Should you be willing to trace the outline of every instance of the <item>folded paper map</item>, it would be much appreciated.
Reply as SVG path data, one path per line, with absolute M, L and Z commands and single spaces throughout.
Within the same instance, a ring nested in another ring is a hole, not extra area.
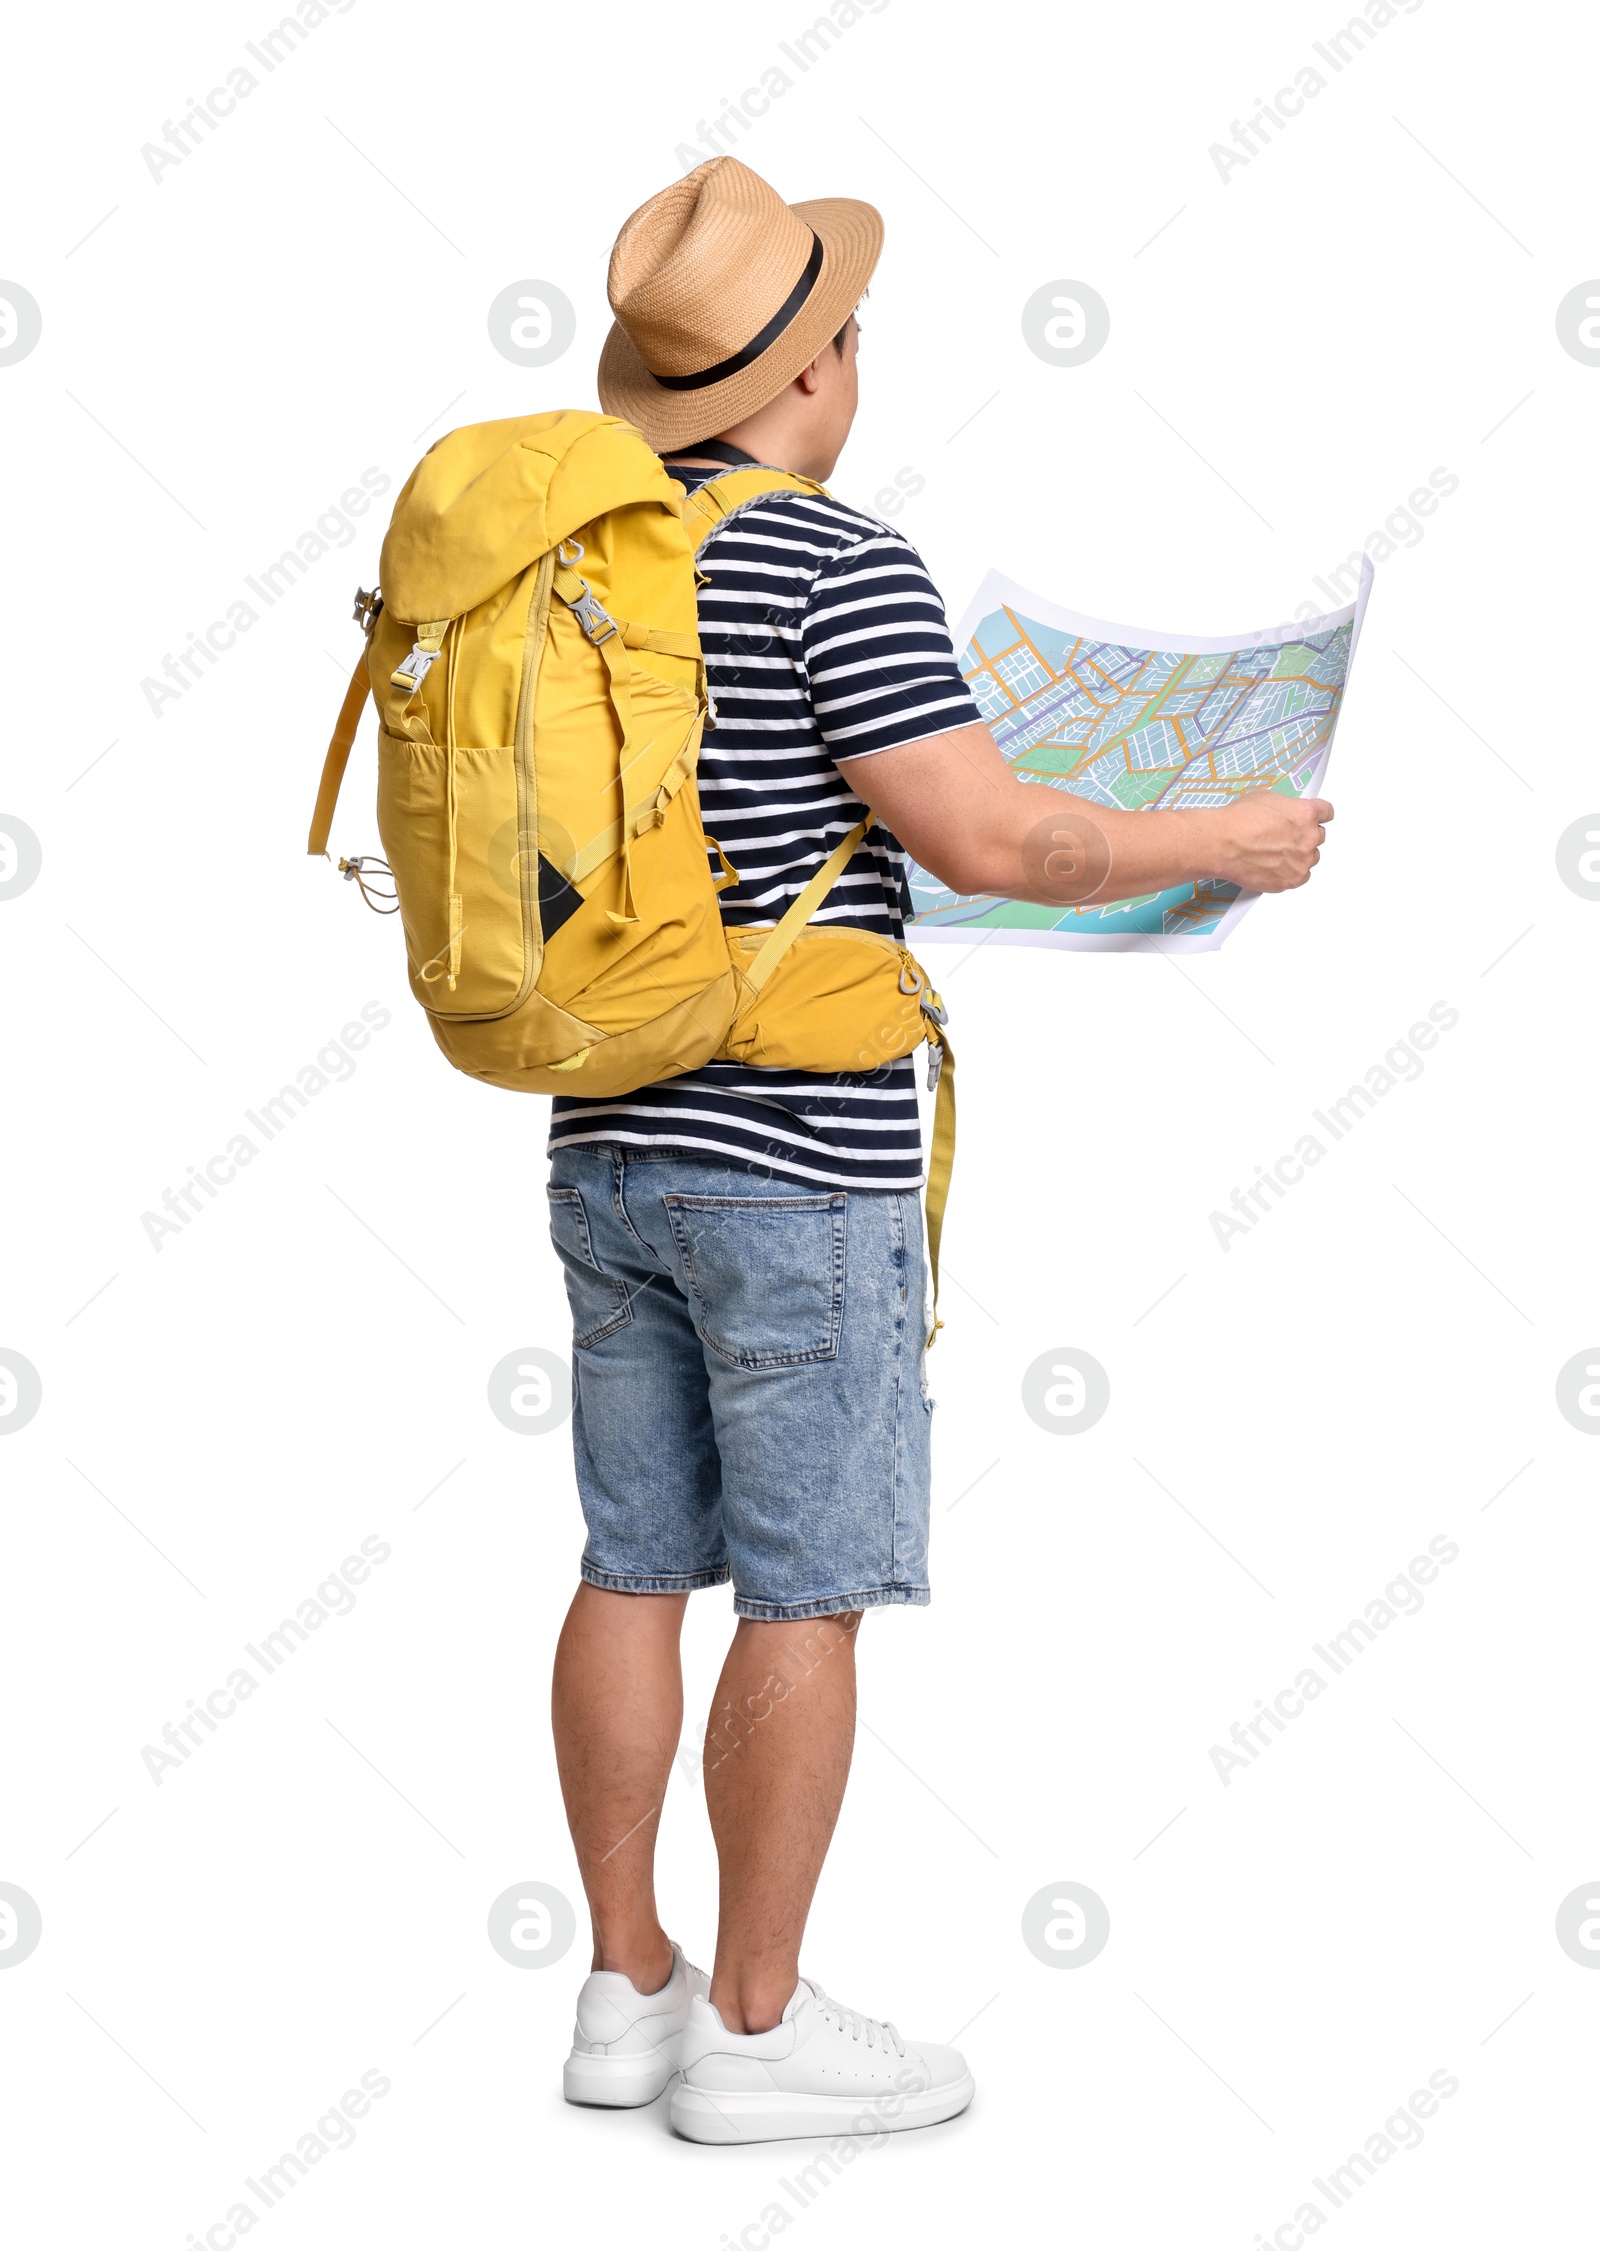
M 992 572 L 980 588 L 956 638 L 967 643 L 962 669 L 1000 747 L 1017 777 L 1070 792 L 1089 804 L 1132 810 L 1219 807 L 1243 792 L 1264 788 L 1295 795 L 1320 793 L 1373 575 L 1366 560 L 1355 602 L 1340 611 L 1254 633 L 1209 638 L 1113 625 L 1069 612 Z M 954 893 L 923 869 L 911 867 L 915 941 L 980 939 L 1091 950 L 1209 951 L 1221 945 L 1258 895 L 1213 878 L 1110 903 L 1044 904 Z

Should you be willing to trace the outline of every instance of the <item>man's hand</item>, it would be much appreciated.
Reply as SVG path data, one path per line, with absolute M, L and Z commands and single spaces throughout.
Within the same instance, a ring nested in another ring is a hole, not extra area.
M 1306 884 L 1335 811 L 1328 801 L 1318 798 L 1295 799 L 1265 788 L 1240 796 L 1233 804 L 1198 816 L 1216 824 L 1205 848 L 1217 852 L 1216 864 L 1205 871 L 1252 892 L 1277 892 Z
M 1276 892 L 1304 884 L 1317 860 L 1333 808 L 1323 799 L 1296 800 L 1263 787 L 1218 807 L 1181 811 L 1154 809 L 1137 812 L 1095 803 L 1045 785 L 1023 783 L 1012 773 L 986 725 L 978 723 L 875 755 L 836 761 L 848 785 L 880 816 L 917 861 L 960 896 L 996 895 L 1048 904 L 1110 903 L 1213 876 L 1253 891 Z

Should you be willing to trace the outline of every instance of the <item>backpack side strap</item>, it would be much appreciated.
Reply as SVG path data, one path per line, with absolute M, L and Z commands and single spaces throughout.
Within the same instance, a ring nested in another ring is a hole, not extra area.
M 367 651 L 365 642 L 344 698 L 327 751 L 308 838 L 307 852 L 315 857 L 325 855 L 333 816 L 349 755 L 369 693 Z
M 932 1283 L 932 1318 L 926 1344 L 931 1348 L 943 1323 L 938 1314 L 942 1233 L 953 1169 L 956 1141 L 956 1105 L 954 1056 L 942 1018 L 945 1014 L 936 994 L 930 997 L 939 1014 L 924 1006 L 929 1019 L 930 1067 L 937 1063 L 935 1108 L 924 1198 Z

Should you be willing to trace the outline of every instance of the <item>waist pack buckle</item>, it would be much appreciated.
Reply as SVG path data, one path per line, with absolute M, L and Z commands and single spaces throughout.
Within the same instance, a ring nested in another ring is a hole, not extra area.
M 928 1056 L 926 1087 L 929 1092 L 936 1090 L 945 1058 L 945 1047 L 941 1035 L 948 1020 L 948 1012 L 941 1000 L 930 988 L 924 987 L 919 996 L 920 1009 L 930 1020 L 930 1031 L 927 1038 Z

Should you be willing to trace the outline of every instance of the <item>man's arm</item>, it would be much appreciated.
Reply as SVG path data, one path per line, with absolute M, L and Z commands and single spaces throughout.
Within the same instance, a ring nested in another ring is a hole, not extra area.
M 1124 811 L 1014 777 L 986 724 L 977 723 L 866 757 L 837 759 L 838 769 L 857 796 L 880 816 L 915 860 L 961 896 L 992 894 L 1049 904 L 1126 898 L 1207 877 L 1229 880 L 1250 891 L 1273 892 L 1303 885 L 1317 861 L 1334 808 L 1321 798 L 1293 799 L 1265 788 L 1242 795 L 1226 806 L 1185 811 Z

